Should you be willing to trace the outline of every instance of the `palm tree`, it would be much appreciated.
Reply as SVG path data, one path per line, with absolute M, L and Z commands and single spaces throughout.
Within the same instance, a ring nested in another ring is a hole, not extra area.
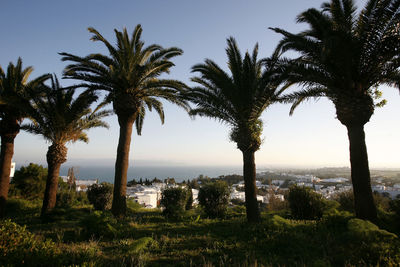
M 92 112 L 90 106 L 99 98 L 92 92 L 84 92 L 74 99 L 74 90 L 61 87 L 56 77 L 52 77 L 51 87 L 44 87 L 46 95 L 35 97 L 29 111 L 32 123 L 22 125 L 21 128 L 31 133 L 41 135 L 47 141 L 51 143 L 49 147 L 46 155 L 48 166 L 48 173 L 42 209 L 42 216 L 55 207 L 60 167 L 67 159 L 67 150 L 66 143 L 79 141 L 88 142 L 88 138 L 85 132 L 86 130 L 97 127 L 109 127 L 101 119 L 109 115 L 109 111 Z
M 0 130 L 1 142 L 0 165 L 0 218 L 5 215 L 6 203 L 9 187 L 11 163 L 14 152 L 14 140 L 19 132 L 20 130 L 20 124 L 27 115 L 25 111 L 21 108 L 20 103 L 29 100 L 29 92 L 37 90 L 40 84 L 49 78 L 49 75 L 43 75 L 28 82 L 29 77 L 33 70 L 32 66 L 24 69 L 23 70 L 21 58 L 18 58 L 16 65 L 10 62 L 6 73 L 0 66 Z
M 287 99 L 293 102 L 291 112 L 303 101 L 309 98 L 327 97 L 335 104 L 337 118 L 347 128 L 350 147 L 351 174 L 354 192 L 356 217 L 376 221 L 377 215 L 371 188 L 368 159 L 365 139 L 364 126 L 370 119 L 374 111 L 375 106 L 381 106 L 385 101 L 377 103 L 376 99 L 379 94 L 377 87 L 382 84 L 399 86 L 400 76 L 399 68 L 400 64 L 399 52 L 400 52 L 399 12 L 400 0 L 369 0 L 359 15 L 353 0 L 333 0 L 328 3 L 324 3 L 321 10 L 311 8 L 300 14 L 296 20 L 300 23 L 307 23 L 310 28 L 296 35 L 277 28 L 272 29 L 284 36 L 277 47 L 276 54 L 281 54 L 289 50 L 294 51 L 301 55 L 294 59 L 288 59 L 285 64 L 286 72 L 284 76 L 287 85 L 296 84 L 302 85 L 302 89 L 287 96 Z
M 92 28 L 87 29 L 93 34 L 91 40 L 100 41 L 108 48 L 109 55 L 91 54 L 85 57 L 80 57 L 65 53 L 61 53 L 63 61 L 73 61 L 71 65 L 67 66 L 64 73 L 66 78 L 71 78 L 83 81 L 82 86 L 86 86 L 90 90 L 102 90 L 108 92 L 103 104 L 112 103 L 120 126 L 120 131 L 115 168 L 114 193 L 112 207 L 112 212 L 116 217 L 124 216 L 126 211 L 126 189 L 130 147 L 133 123 L 135 124 L 138 135 L 140 135 L 146 111 L 154 109 L 160 117 L 162 123 L 164 123 L 163 103 L 158 100 L 161 98 L 185 108 L 187 107 L 185 102 L 177 95 L 185 85 L 175 80 L 157 78 L 162 74 L 169 73 L 170 68 L 174 66 L 170 59 L 183 53 L 180 49 L 174 47 L 166 49 L 154 44 L 146 47 L 141 39 L 142 28 L 138 24 L 130 38 L 125 28 L 122 32 L 115 30 L 117 45 L 113 46 L 97 31 Z
M 262 142 L 260 137 L 263 127 L 260 117 L 264 110 L 272 104 L 278 101 L 282 90 L 278 90 L 279 83 L 276 79 L 275 60 L 258 60 L 258 44 L 254 49 L 251 56 L 247 51 L 243 59 L 235 40 L 232 36 L 227 41 L 228 46 L 226 50 L 228 58 L 228 66 L 231 74 L 227 73 L 211 60 L 206 59 L 204 64 L 199 64 L 192 67 L 192 72 L 198 72 L 200 76 L 191 79 L 200 86 L 192 88 L 187 97 L 192 102 L 196 104 L 195 108 L 191 110 L 189 114 L 214 118 L 228 124 L 232 127 L 230 139 L 236 143 L 238 148 L 243 154 L 243 173 L 245 184 L 245 193 L 247 218 L 249 222 L 259 222 L 260 216 L 256 195 L 257 191 L 256 180 L 255 152 L 259 149 Z

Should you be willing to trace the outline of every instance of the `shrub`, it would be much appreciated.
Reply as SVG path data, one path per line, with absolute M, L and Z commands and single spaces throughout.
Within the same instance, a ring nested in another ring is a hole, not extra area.
M 93 204 L 94 208 L 97 210 L 107 210 L 111 208 L 112 201 L 113 185 L 109 183 L 104 182 L 100 184 L 94 184 L 88 187 L 87 194 L 88 199 L 91 204 Z
M 222 181 L 217 181 L 213 182 L 207 183 L 200 187 L 198 198 L 199 203 L 204 209 L 205 213 L 210 217 L 214 218 L 215 217 L 223 217 L 225 214 L 228 206 L 230 190 L 226 182 Z
M 85 205 L 90 204 L 89 199 L 88 201 L 87 193 L 82 191 L 78 191 L 80 192 L 76 192 L 76 200 L 75 204 L 78 205 Z
M 315 192 L 311 188 L 292 186 L 289 191 L 288 199 L 291 212 L 292 216 L 296 219 L 310 220 L 314 219 L 318 219 L 322 218 L 323 212 L 325 205 L 324 201 L 321 195 Z
M 11 182 L 13 186 L 15 193 L 20 195 L 27 199 L 39 198 L 38 197 L 42 198 L 45 190 L 47 175 L 47 169 L 40 165 L 31 163 L 25 167 L 24 166 L 17 170 Z
M 53 241 L 48 240 L 44 240 L 28 231 L 25 226 L 23 227 L 9 220 L 0 221 L 0 259 L 1 265 L 19 266 L 24 264 L 37 265 L 45 264 L 50 261 L 54 261 L 54 257 L 59 253 Z
M 116 237 L 117 233 L 117 221 L 112 214 L 108 211 L 95 211 L 81 220 L 80 224 L 83 228 L 82 234 L 88 239 L 93 237 L 100 238 L 112 238 Z
M 188 210 L 192 209 L 193 205 L 193 196 L 192 189 L 189 188 L 188 191 L 188 196 L 186 204 L 185 209 Z
M 68 208 L 74 205 L 76 201 L 76 191 L 64 190 L 57 193 L 56 204 L 57 207 L 64 208 Z
M 269 202 L 267 206 L 267 211 L 280 211 L 287 210 L 288 208 L 288 202 L 286 198 L 283 201 L 274 195 L 270 195 L 269 200 Z
M 351 212 L 355 213 L 354 206 L 354 195 L 353 190 L 348 190 L 350 191 L 343 192 L 336 195 L 334 199 L 338 202 L 339 202 L 342 209 Z M 387 212 L 390 208 L 390 198 L 382 194 L 376 192 L 373 194 L 375 205 L 379 208 Z
M 377 193 L 379 192 L 374 192 L 373 196 L 376 207 L 381 209 L 385 211 L 389 211 L 390 207 L 390 203 L 391 199 L 390 196 L 386 196 L 385 194 Z
M 341 209 L 346 210 L 344 211 L 354 212 L 354 195 L 353 190 L 349 190 L 349 191 L 342 192 L 336 195 L 334 198 L 340 205 Z
M 167 188 L 162 192 L 161 205 L 165 208 L 163 212 L 163 213 L 166 217 L 179 218 L 183 215 L 186 207 L 187 201 L 189 196 L 188 189 L 179 187 L 174 187 L 172 188 Z

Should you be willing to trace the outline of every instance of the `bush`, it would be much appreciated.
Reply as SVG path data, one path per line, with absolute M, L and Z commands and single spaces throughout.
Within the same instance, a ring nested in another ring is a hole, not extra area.
M 379 192 L 374 192 L 373 196 L 376 207 L 385 211 L 389 211 L 390 209 L 390 202 L 391 200 L 390 196 L 386 196 L 385 194 L 377 193 Z
M 192 209 L 193 205 L 193 196 L 192 189 L 189 188 L 188 191 L 188 196 L 186 204 L 185 209 L 188 210 Z
M 117 221 L 112 214 L 108 211 L 95 211 L 88 216 L 82 219 L 80 223 L 83 228 L 82 234 L 88 239 L 95 237 L 96 238 L 109 238 L 107 239 L 115 238 L 117 234 Z
M 222 181 L 216 181 L 214 182 L 207 183 L 200 187 L 198 198 L 199 200 L 199 204 L 203 207 L 205 212 L 208 216 L 213 218 L 218 217 L 222 217 L 225 215 L 229 201 L 230 190 L 226 182 Z
M 75 204 L 76 200 L 76 191 L 64 190 L 57 193 L 56 202 L 56 206 L 62 208 L 67 208 L 71 207 Z
M 288 202 L 285 197 L 285 199 L 283 201 L 274 195 L 271 195 L 269 198 L 269 202 L 267 205 L 267 211 L 269 212 L 276 211 L 280 211 L 287 210 L 288 208 Z
M 104 182 L 100 184 L 94 184 L 88 187 L 87 194 L 88 199 L 91 204 L 93 204 L 94 208 L 97 210 L 106 210 L 111 209 L 112 201 L 113 185 L 109 183 Z
M 75 204 L 78 205 L 86 205 L 90 204 L 89 199 L 88 201 L 87 193 L 82 191 L 78 191 L 80 192 L 76 192 L 76 200 Z
M 334 199 L 338 202 L 339 202 L 342 209 L 346 211 L 352 212 L 354 213 L 355 212 L 354 205 L 354 194 L 353 190 L 348 190 L 350 191 L 343 192 L 336 195 Z M 390 208 L 390 198 L 382 194 L 375 192 L 373 194 L 375 206 L 387 212 Z
M 182 217 L 186 208 L 187 203 L 189 195 L 188 190 L 189 189 L 178 187 L 174 187 L 172 188 L 167 188 L 162 192 L 161 205 L 165 208 L 163 212 L 163 214 L 167 217 L 175 218 L 179 218 Z
M 298 219 L 307 220 L 318 219 L 322 218 L 323 212 L 325 205 L 324 201 L 321 195 L 315 192 L 310 188 L 293 186 L 289 189 L 288 202 L 289 200 L 289 205 L 293 218 Z
M 67 190 L 63 189 L 64 190 L 60 190 L 57 194 L 56 207 L 63 208 L 69 208 L 76 205 L 85 205 L 89 204 L 89 201 L 86 192 L 77 192 L 73 189 L 69 190 L 68 188 Z
M 390 201 L 390 210 L 394 212 L 395 212 L 396 215 L 400 216 L 400 198 L 396 198 L 396 199 Z
M 24 264 L 35 265 L 44 265 L 48 262 L 54 261 L 54 257 L 59 253 L 53 241 L 48 240 L 44 240 L 26 230 L 25 226 L 23 227 L 9 220 L 0 221 L 0 259 L 1 265 L 19 266 Z
M 341 209 L 345 210 L 346 211 L 355 213 L 354 212 L 354 195 L 353 190 L 349 190 L 349 191 L 342 192 L 336 195 L 334 198 L 340 205 Z
M 24 166 L 15 172 L 15 174 L 11 181 L 12 185 L 11 187 L 14 192 L 14 195 L 20 194 L 22 197 L 27 199 L 42 198 L 45 190 L 47 175 L 47 169 L 40 165 L 31 163 L 25 167 Z

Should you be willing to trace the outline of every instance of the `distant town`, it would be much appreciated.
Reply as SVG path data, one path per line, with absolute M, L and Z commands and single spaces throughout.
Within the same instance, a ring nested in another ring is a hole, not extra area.
M 258 189 L 258 193 L 257 198 L 260 203 L 269 204 L 272 198 L 276 201 L 284 201 L 286 193 L 292 185 L 302 186 L 311 188 L 327 199 L 334 199 L 338 194 L 352 190 L 350 178 L 349 168 L 322 168 L 324 169 L 306 170 L 268 170 L 257 173 L 257 178 L 256 185 Z M 169 178 L 162 180 L 155 178 L 153 180 L 145 179 L 134 179 L 128 182 L 127 191 L 127 197 L 131 198 L 146 208 L 155 208 L 159 207 L 162 192 L 165 188 L 170 187 L 187 186 L 191 188 L 194 202 L 193 204 L 197 205 L 198 190 L 201 184 L 216 179 L 224 180 L 230 185 L 231 189 L 230 199 L 232 203 L 243 203 L 245 200 L 244 183 L 242 175 L 225 175 L 215 178 L 199 175 L 199 177 L 179 183 L 173 178 Z M 393 199 L 400 197 L 400 171 L 383 170 L 372 170 L 372 191 Z M 76 191 L 86 191 L 89 186 L 100 182 L 96 179 L 86 180 L 75 179 Z M 64 182 L 68 182 L 69 176 L 61 176 Z

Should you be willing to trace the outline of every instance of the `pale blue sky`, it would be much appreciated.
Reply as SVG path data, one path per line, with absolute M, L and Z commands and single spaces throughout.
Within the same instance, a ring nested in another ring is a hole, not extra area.
M 270 1 L 264 0 L 241 1 L 237 0 L 201 1 L 173 0 L 133 1 L 86 0 L 52 1 L 5 0 L 0 2 L 0 37 L 1 35 L 0 64 L 3 68 L 11 61 L 15 62 L 18 57 L 22 58 L 25 66 L 34 65 L 33 77 L 49 71 L 60 75 L 65 65 L 60 59 L 58 52 L 68 52 L 82 56 L 92 52 L 106 52 L 101 44 L 90 42 L 87 27 L 93 26 L 110 41 L 114 40 L 113 29 L 126 27 L 130 33 L 138 23 L 142 24 L 144 41 L 148 44 L 156 43 L 165 47 L 176 46 L 184 50 L 184 55 L 174 60 L 176 66 L 169 76 L 189 83 L 191 67 L 209 57 L 225 68 L 226 62 L 225 48 L 227 36 L 235 36 L 242 51 L 251 50 L 257 41 L 260 46 L 260 57 L 269 56 L 280 38 L 278 34 L 273 33 L 267 27 L 281 27 L 296 33 L 306 25 L 295 24 L 295 16 L 309 7 L 319 7 L 323 1 L 317 0 L 298 1 L 290 0 Z M 328 100 L 315 101 L 301 105 L 292 117 L 288 117 L 289 105 L 275 105 L 264 113 L 264 143 L 256 156 L 258 166 L 349 166 L 347 131 L 335 118 L 334 108 Z M 134 164 L 211 165 L 242 165 L 242 158 L 234 143 L 229 142 L 229 127 L 205 118 L 190 119 L 180 108 L 165 104 L 166 121 L 163 126 L 156 115 L 148 113 L 144 125 L 142 136 L 134 135 L 131 150 L 131 168 Z M 400 129 L 399 125 L 400 95 L 394 88 L 382 88 L 388 103 L 384 108 L 378 109 L 366 127 L 367 142 L 371 167 L 389 167 L 400 168 Z M 118 124 L 115 116 L 107 119 L 111 126 L 110 130 L 96 129 L 89 132 L 90 144 L 80 143 L 69 145 L 69 164 L 78 165 L 93 162 L 113 164 L 118 138 Z M 31 162 L 44 163 L 48 145 L 40 137 L 22 133 L 16 138 L 14 159 L 19 165 Z M 70 85 L 72 81 L 62 80 L 63 85 Z M 359 0 L 358 4 L 367 2 Z

